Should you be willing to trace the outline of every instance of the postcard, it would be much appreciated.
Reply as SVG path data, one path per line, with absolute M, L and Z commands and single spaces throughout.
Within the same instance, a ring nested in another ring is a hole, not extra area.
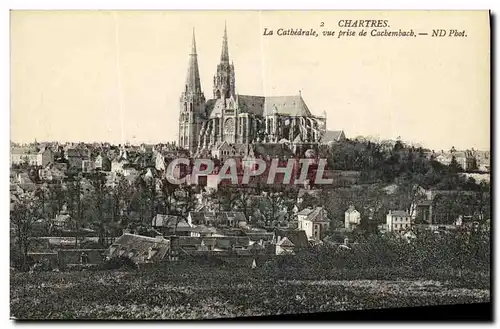
M 12 319 L 249 319 L 361 319 L 387 314 L 384 320 L 491 319 L 490 269 L 491 265 L 490 38 L 490 13 L 486 11 L 154 11 L 115 10 L 58 11 L 13 10 L 10 15 L 11 49 L 10 256 L 10 313 Z M 436 312 L 421 311 L 427 305 Z

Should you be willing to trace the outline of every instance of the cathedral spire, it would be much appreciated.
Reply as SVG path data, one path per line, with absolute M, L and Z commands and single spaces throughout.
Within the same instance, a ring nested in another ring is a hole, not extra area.
M 231 62 L 230 64 L 228 48 L 227 27 L 225 23 L 223 40 L 221 56 L 221 60 L 217 67 L 217 71 L 214 77 L 214 98 L 217 99 L 221 98 L 228 99 L 235 94 L 235 85 L 234 66 Z
M 195 31 L 193 27 L 192 48 L 189 57 L 189 62 L 187 76 L 186 81 L 185 92 L 197 93 L 201 93 L 201 85 L 198 65 L 197 56 L 195 36 Z
M 223 41 L 221 55 L 221 62 L 229 62 L 228 42 L 227 33 L 227 26 L 225 21 L 225 25 L 224 32 Z
M 196 49 L 195 31 L 195 30 L 194 26 L 193 28 L 192 37 L 192 46 L 191 55 L 195 55 L 197 54 Z

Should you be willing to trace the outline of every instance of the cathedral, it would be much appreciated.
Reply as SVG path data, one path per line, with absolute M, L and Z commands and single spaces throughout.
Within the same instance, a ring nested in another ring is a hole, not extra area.
M 210 151 L 224 143 L 230 144 L 285 143 L 290 146 L 301 144 L 319 144 L 326 132 L 326 114 L 322 116 L 316 116 L 312 114 L 301 95 L 287 96 L 268 96 L 241 95 L 235 92 L 235 67 L 229 56 L 227 30 L 225 26 L 223 38 L 221 56 L 213 80 L 213 91 L 212 98 L 206 100 L 201 86 L 198 63 L 195 37 L 193 29 L 192 44 L 185 86 L 180 99 L 180 109 L 178 145 L 194 154 L 198 154 L 204 151 Z

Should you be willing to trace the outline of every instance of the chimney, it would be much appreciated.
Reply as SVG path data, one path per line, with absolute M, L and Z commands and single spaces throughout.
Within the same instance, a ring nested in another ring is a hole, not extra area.
M 345 238 L 344 241 L 344 245 L 347 245 L 349 243 L 349 239 L 347 238 Z

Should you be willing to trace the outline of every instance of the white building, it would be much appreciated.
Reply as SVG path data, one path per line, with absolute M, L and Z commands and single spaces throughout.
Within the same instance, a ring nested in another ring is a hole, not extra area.
M 355 206 L 350 206 L 348 210 L 345 213 L 345 228 L 349 230 L 353 230 L 355 228 L 359 225 L 360 225 L 361 220 L 361 216 L 359 212 L 353 207 Z
M 411 216 L 405 211 L 396 210 L 398 211 L 389 211 L 386 218 L 386 230 L 389 232 L 400 232 L 405 231 L 411 228 Z
M 302 210 L 296 214 L 298 223 L 298 230 L 304 230 L 308 239 L 318 240 L 322 240 L 326 235 L 329 229 L 330 222 L 327 218 L 327 214 L 326 210 L 322 207 L 317 207 L 313 209 L 307 208 Z

